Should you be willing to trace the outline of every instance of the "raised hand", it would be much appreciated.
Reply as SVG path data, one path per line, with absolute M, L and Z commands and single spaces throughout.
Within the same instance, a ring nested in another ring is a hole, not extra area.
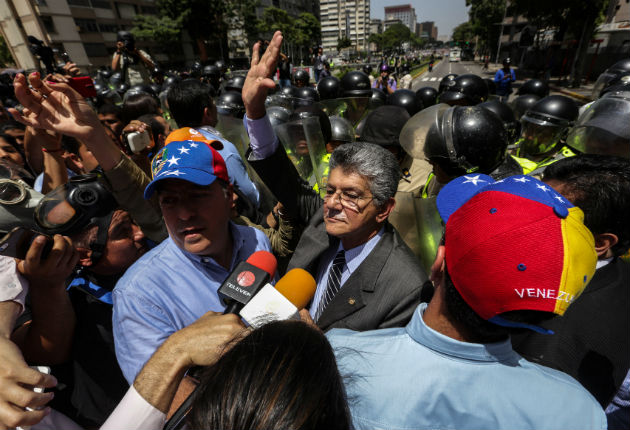
M 104 132 L 96 114 L 87 102 L 66 83 L 57 83 L 43 82 L 38 73 L 34 72 L 28 77 L 28 84 L 25 76 L 21 74 L 16 75 L 14 82 L 15 96 L 25 108 L 21 113 L 15 109 L 8 109 L 16 120 L 26 125 L 68 135 L 80 139 L 88 139 L 97 131 Z M 28 87 L 29 82 L 32 88 Z
M 259 56 L 260 41 L 253 46 L 251 65 L 245 80 L 242 91 L 242 96 L 248 118 L 253 119 L 259 119 L 265 115 L 265 108 L 264 103 L 268 89 L 275 87 L 275 82 L 269 77 L 275 72 L 282 42 L 282 33 L 277 30 L 262 57 Z

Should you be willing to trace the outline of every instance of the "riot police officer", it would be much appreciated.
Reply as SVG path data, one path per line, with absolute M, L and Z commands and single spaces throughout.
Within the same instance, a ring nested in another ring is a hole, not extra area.
M 517 134 L 520 129 L 519 124 L 516 120 L 513 112 L 509 105 L 504 102 L 497 100 L 490 100 L 477 105 L 489 110 L 497 115 L 502 121 L 507 132 L 508 140 L 510 144 L 516 141 L 518 134 Z
M 436 89 L 426 86 L 428 87 L 423 87 L 416 91 L 416 96 L 422 103 L 423 109 L 434 105 L 437 103 L 438 92 Z
M 525 95 L 521 95 L 513 99 L 510 103 L 510 105 L 517 121 L 520 121 L 521 117 L 525 114 L 525 112 L 535 105 L 540 99 L 540 97 L 536 95 L 532 94 L 527 94 Z
M 564 158 L 576 155 L 571 149 L 564 145 L 564 141 L 570 128 L 578 117 L 578 107 L 570 98 L 558 95 L 551 95 L 540 100 L 527 111 L 521 119 L 521 136 L 517 144 L 516 154 L 515 158 L 523 168 L 525 173 L 534 176 L 541 175 L 545 167 L 554 162 Z
M 549 92 L 549 88 L 546 83 L 538 79 L 530 79 L 521 86 L 517 92 L 518 95 L 522 95 L 531 94 L 538 96 L 539 98 L 543 98 L 547 96 Z
M 515 162 L 505 154 L 508 143 L 506 131 L 500 118 L 490 110 L 477 106 L 467 107 L 451 106 L 441 103 L 422 111 L 409 120 L 400 134 L 400 141 L 403 148 L 415 158 L 426 159 L 433 165 L 433 171 L 423 189 L 422 197 L 436 196 L 442 186 L 454 178 L 466 174 L 473 176 L 478 173 L 488 174 L 498 179 L 523 172 Z
M 389 105 L 398 106 L 404 108 L 408 113 L 410 117 L 415 114 L 423 108 L 422 102 L 416 97 L 415 93 L 410 90 L 406 89 L 400 89 L 387 96 L 387 100 L 386 104 Z
M 447 88 L 451 85 L 454 80 L 458 75 L 453 73 L 449 73 L 441 79 L 438 89 L 439 94 L 441 94 L 446 91 Z
M 458 75 L 440 96 L 439 99 L 440 103 L 446 103 L 452 106 L 458 105 L 461 106 L 472 106 L 485 101 L 488 99 L 488 87 L 483 79 L 476 75 L 470 74 Z
M 339 97 L 340 89 L 340 83 L 339 79 L 333 76 L 329 76 L 321 78 L 317 85 L 317 91 L 319 95 L 322 100 L 334 99 Z
M 294 85 L 299 88 L 308 86 L 310 78 L 309 73 L 305 70 L 299 69 L 301 70 L 296 70 L 293 75 L 293 77 Z

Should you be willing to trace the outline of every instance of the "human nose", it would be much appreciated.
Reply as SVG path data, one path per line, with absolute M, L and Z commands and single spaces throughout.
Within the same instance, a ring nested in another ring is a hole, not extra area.
M 182 201 L 184 202 L 181 202 L 177 209 L 177 215 L 179 219 L 184 220 L 188 220 L 193 217 L 196 213 L 196 210 L 195 205 L 190 202 Z

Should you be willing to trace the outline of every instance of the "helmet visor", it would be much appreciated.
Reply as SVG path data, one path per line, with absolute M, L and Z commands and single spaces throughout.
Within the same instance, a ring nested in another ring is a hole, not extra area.
M 371 98 L 371 90 L 369 97 L 352 97 L 333 99 L 323 100 L 319 102 L 327 116 L 338 116 L 347 120 L 351 123 L 353 127 L 356 127 L 362 119 L 366 117 L 372 109 L 370 102 Z
M 449 158 L 441 134 L 441 124 L 443 115 L 450 107 L 446 104 L 441 103 L 425 109 L 419 112 L 409 119 L 403 128 L 400 134 L 400 143 L 403 148 L 412 158 L 423 159 L 438 157 Z
M 598 78 L 593 87 L 591 98 L 594 100 L 598 99 L 601 91 L 605 88 L 606 84 L 618 75 L 615 74 L 604 72 Z
M 538 121 L 534 122 L 529 121 L 524 118 L 521 122 L 521 137 L 518 143 L 519 151 L 519 155 L 537 155 L 544 154 L 550 151 L 560 140 L 566 127 L 551 123 Z

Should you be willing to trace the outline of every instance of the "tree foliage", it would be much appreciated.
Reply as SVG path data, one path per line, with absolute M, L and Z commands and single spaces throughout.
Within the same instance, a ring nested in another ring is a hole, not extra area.
M 380 34 L 371 34 L 368 39 L 368 42 L 373 43 L 377 46 L 377 50 L 382 51 L 391 51 L 400 49 L 404 43 L 408 43 L 415 47 L 421 47 L 425 42 L 419 38 L 404 25 L 405 24 L 397 23 L 388 28 L 387 30 Z
M 352 45 L 352 43 L 350 39 L 346 37 L 341 37 L 343 38 L 339 38 L 337 44 L 337 50 L 340 51 L 345 48 L 351 47 Z
M 478 43 L 477 50 L 481 52 L 495 52 L 497 47 L 498 40 L 505 9 L 505 0 L 466 0 L 466 5 L 470 6 L 469 17 L 470 29 L 472 33 L 465 40 L 471 41 L 476 35 L 478 38 Z
M 228 26 L 238 26 L 249 39 L 254 38 L 257 30 L 256 8 L 259 0 L 227 0 L 223 1 L 209 0 L 157 0 L 156 4 L 160 12 L 160 18 L 152 16 L 142 16 L 136 17 L 135 27 L 132 31 L 140 37 L 154 38 L 154 40 L 161 40 L 172 41 L 181 37 L 181 32 L 184 28 L 196 42 L 202 60 L 208 59 L 206 44 L 210 45 L 213 50 L 227 53 L 227 34 Z M 171 39 L 158 39 L 170 35 Z M 155 26 L 151 29 L 151 25 Z
M 169 45 L 174 41 L 178 41 L 181 39 L 182 25 L 182 17 L 178 17 L 177 19 L 173 19 L 167 16 L 158 17 L 153 15 L 137 15 L 134 19 L 134 26 L 131 31 L 137 39 L 152 40 L 162 44 Z
M 256 27 L 260 33 L 266 34 L 270 34 L 278 30 L 282 31 L 283 35 L 284 45 L 300 49 L 304 48 L 307 53 L 309 48 L 319 43 L 321 27 L 320 23 L 314 15 L 305 11 L 295 18 L 291 16 L 284 10 L 272 6 L 264 9 L 263 15 Z
M 575 45 L 575 55 L 571 70 L 573 86 L 579 86 L 585 57 L 588 46 L 597 26 L 603 19 L 609 0 L 556 0 L 552 2 L 540 0 L 514 0 L 513 5 L 513 12 L 526 16 L 528 20 L 539 28 L 552 27 L 556 28 L 560 37 L 567 32 L 572 39 L 578 41 Z
M 460 42 L 461 41 L 470 41 L 475 36 L 474 29 L 474 25 L 469 21 L 458 25 L 453 29 L 452 40 Z
M 0 35 L 0 67 L 7 67 L 15 63 L 13 59 L 12 55 L 2 35 Z

